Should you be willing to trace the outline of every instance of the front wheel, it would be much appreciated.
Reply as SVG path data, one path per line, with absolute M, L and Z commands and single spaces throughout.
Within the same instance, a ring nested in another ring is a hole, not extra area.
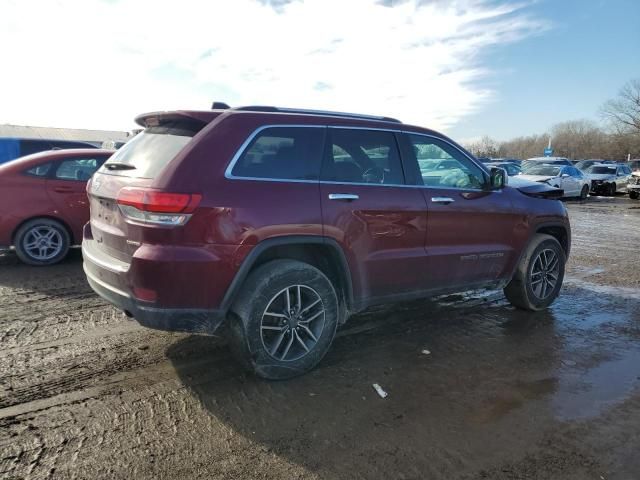
M 519 308 L 532 311 L 542 310 L 550 306 L 558 295 L 563 282 L 566 258 L 565 252 L 559 242 L 554 237 L 544 234 L 536 234 L 533 238 L 519 262 L 513 278 L 504 290 L 505 295 L 512 305 Z
M 70 244 L 70 239 L 69 234 L 64 226 L 58 222 L 54 220 L 46 218 L 39 218 L 28 221 L 18 229 L 15 235 L 15 247 L 16 253 L 20 260 L 26 264 L 39 266 L 50 265 L 57 263 L 65 257 L 68 251 Z
M 336 293 L 329 279 L 318 269 L 308 264 L 292 260 L 274 260 L 259 267 L 250 274 L 232 308 L 232 317 L 230 323 L 230 343 L 233 353 L 246 368 L 262 378 L 279 380 L 291 378 L 303 374 L 317 365 L 329 349 L 334 338 L 338 322 L 338 302 Z
M 636 200 L 640 198 L 640 192 L 636 191 L 630 191 L 629 194 L 630 199 Z
M 589 187 L 588 185 L 584 185 L 582 188 L 581 192 L 580 197 L 581 200 L 585 200 L 587 198 L 589 191 Z

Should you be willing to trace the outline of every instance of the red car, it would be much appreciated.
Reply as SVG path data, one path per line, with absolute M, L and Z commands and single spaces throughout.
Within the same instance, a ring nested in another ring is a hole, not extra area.
M 227 321 L 232 349 L 246 366 L 265 378 L 286 378 L 303 373 L 316 365 L 328 350 L 338 326 L 352 314 L 373 305 L 483 287 L 503 288 L 508 299 L 519 308 L 538 311 L 550 305 L 559 293 L 571 240 L 567 211 L 558 198 L 563 192 L 543 184 L 524 181 L 509 187 L 504 169 L 487 169 L 455 142 L 436 132 L 384 117 L 263 107 L 219 108 L 214 110 L 150 113 L 136 119 L 146 129 L 112 156 L 94 176 L 88 187 L 92 217 L 83 234 L 84 269 L 92 289 L 147 327 L 209 333 Z
M 89 220 L 89 207 L 86 192 L 86 184 L 91 176 L 113 152 L 109 150 L 91 149 L 69 149 L 42 152 L 20 158 L 0 165 L 0 248 L 14 247 L 18 256 L 23 262 L 33 265 L 48 265 L 56 263 L 65 257 L 70 246 L 81 242 L 83 225 Z

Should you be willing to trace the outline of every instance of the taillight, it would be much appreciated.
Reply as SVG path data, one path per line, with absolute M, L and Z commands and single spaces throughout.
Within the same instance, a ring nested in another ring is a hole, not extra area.
M 116 201 L 122 213 L 128 218 L 139 222 L 166 225 L 181 225 L 187 222 L 193 212 L 199 204 L 202 198 L 200 194 L 169 193 L 150 189 L 131 187 L 124 187 L 119 191 Z

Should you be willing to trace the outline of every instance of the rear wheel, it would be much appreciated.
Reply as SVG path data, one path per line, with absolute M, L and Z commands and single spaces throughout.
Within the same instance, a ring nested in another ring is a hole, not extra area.
M 290 260 L 275 260 L 262 265 L 249 275 L 240 295 L 233 305 L 230 326 L 230 343 L 233 353 L 246 368 L 261 377 L 268 379 L 285 379 L 300 375 L 312 369 L 324 356 L 332 343 L 338 323 L 338 303 L 336 293 L 330 281 L 320 270 L 306 263 Z
M 566 258 L 564 250 L 560 244 L 554 237 L 544 234 L 536 234 L 522 257 L 513 278 L 504 290 L 505 295 L 511 304 L 519 308 L 534 311 L 542 310 L 551 305 L 559 293 L 563 281 Z
M 62 260 L 67 254 L 70 244 L 70 237 L 65 227 L 60 223 L 54 220 L 46 218 L 41 218 L 28 221 L 17 230 L 15 237 L 15 247 L 17 255 L 24 263 L 39 266 L 55 264 Z
M 589 187 L 588 185 L 584 185 L 582 188 L 581 192 L 580 197 L 581 200 L 585 200 L 587 198 L 589 191 Z
M 616 185 L 615 183 L 611 183 L 608 187 L 608 196 L 615 196 L 616 192 Z

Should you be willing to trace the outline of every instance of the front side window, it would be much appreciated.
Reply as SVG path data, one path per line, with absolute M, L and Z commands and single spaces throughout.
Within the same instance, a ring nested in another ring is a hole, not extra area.
M 419 168 L 422 181 L 425 186 L 441 187 L 463 189 L 482 189 L 485 183 L 485 177 L 482 170 L 459 150 L 435 138 L 421 135 L 409 135 L 413 154 Z
M 308 127 L 271 127 L 260 131 L 243 152 L 235 164 L 231 172 L 233 176 L 251 178 L 291 180 L 318 180 L 324 140 L 324 128 Z
M 96 170 L 101 166 L 105 159 L 85 158 L 66 159 L 60 163 L 55 173 L 55 178 L 65 180 L 88 181 Z
M 404 175 L 395 136 L 392 132 L 371 130 L 339 128 L 329 128 L 329 135 L 330 143 L 322 173 L 322 180 L 349 183 L 400 185 L 404 184 Z

